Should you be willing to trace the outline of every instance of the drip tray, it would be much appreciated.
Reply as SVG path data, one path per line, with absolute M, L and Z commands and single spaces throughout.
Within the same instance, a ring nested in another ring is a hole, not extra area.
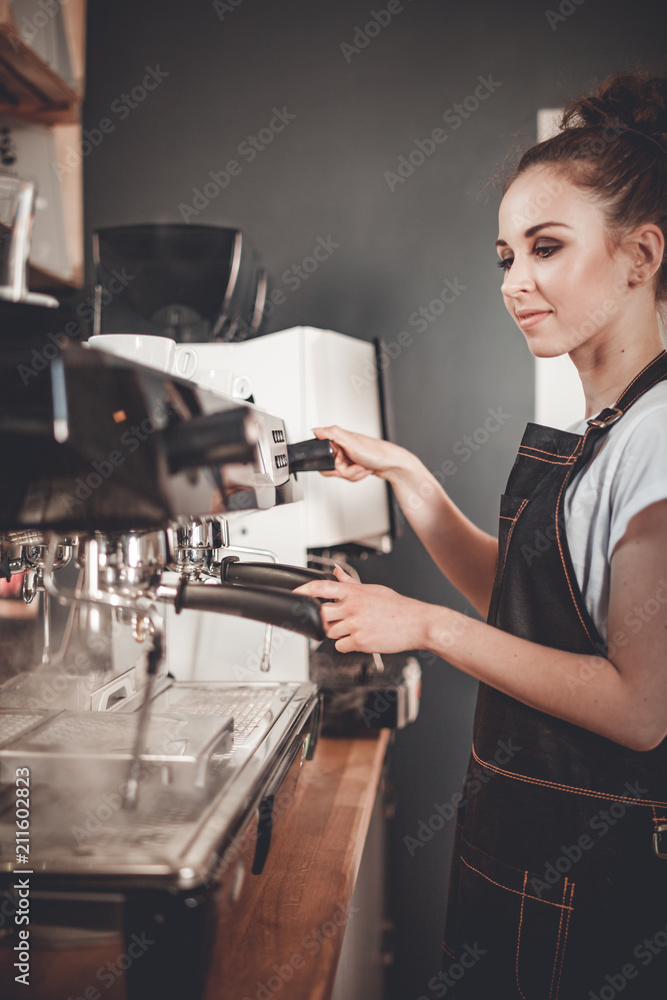
M 77 782 L 88 785 L 111 781 L 122 783 L 127 778 L 127 769 L 132 757 L 139 719 L 138 713 L 120 714 L 63 711 L 37 724 L 28 724 L 24 713 L 4 711 L 0 717 L 0 781 L 13 781 L 16 767 L 29 767 L 31 783 L 70 784 Z M 232 746 L 233 722 L 231 717 L 196 715 L 170 711 L 151 716 L 141 756 L 142 778 L 186 790 L 205 787 L 210 765 Z M 20 723 L 14 716 L 21 716 L 27 729 L 7 741 L 3 737 L 5 730 L 9 733 Z
M 44 710 L 21 710 L 0 708 L 0 749 L 9 744 L 17 738 L 46 720 L 54 717 L 57 713 Z

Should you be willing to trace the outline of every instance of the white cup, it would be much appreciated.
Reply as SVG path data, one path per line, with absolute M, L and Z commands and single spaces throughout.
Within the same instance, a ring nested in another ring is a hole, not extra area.
M 174 363 L 176 351 L 176 345 L 173 339 L 164 337 L 134 334 L 101 334 L 89 338 L 88 342 L 91 347 L 103 350 L 113 354 L 157 369 L 165 373 L 171 373 Z
M 238 374 L 243 362 L 238 355 L 238 344 L 231 342 L 229 343 L 197 343 L 196 350 L 198 359 L 196 369 L 190 379 L 203 387 L 243 400 L 252 394 L 251 378 L 244 374 Z
M 228 357 L 228 352 L 219 350 L 221 345 L 206 344 L 194 346 L 190 344 L 177 344 L 171 338 L 136 334 L 100 334 L 89 338 L 88 345 L 156 369 L 226 395 L 239 398 L 247 398 L 252 390 L 250 379 L 245 375 L 239 375 L 227 368 L 220 367 L 221 355 L 227 360 L 233 360 L 232 356 Z

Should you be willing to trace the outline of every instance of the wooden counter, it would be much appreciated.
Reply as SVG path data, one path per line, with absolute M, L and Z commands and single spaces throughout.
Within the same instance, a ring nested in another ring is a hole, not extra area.
M 272 843 L 265 871 L 258 879 L 248 875 L 242 898 L 219 927 L 206 1000 L 270 1000 L 278 994 L 282 1000 L 330 1000 L 347 920 L 355 920 L 350 905 L 391 731 L 381 729 L 361 739 L 320 738 L 313 761 L 304 763 L 291 807 L 287 813 L 277 843 Z

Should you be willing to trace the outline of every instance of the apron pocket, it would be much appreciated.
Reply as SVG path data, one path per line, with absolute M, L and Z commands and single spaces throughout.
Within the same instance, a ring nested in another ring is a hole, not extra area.
M 526 1000 L 558 1000 L 563 964 L 572 912 L 574 883 L 565 877 L 554 885 L 547 885 L 541 876 L 506 864 L 476 848 L 462 836 L 460 867 L 458 938 L 456 945 L 459 954 L 472 948 L 479 957 L 478 985 L 494 991 L 490 995 L 522 998 Z
M 507 553 L 516 522 L 529 502 L 526 498 L 515 497 L 507 494 L 502 494 L 500 502 L 499 547 L 499 564 L 503 566 Z
M 494 622 L 497 612 L 502 586 L 502 580 L 509 547 L 516 523 L 530 500 L 526 499 L 505 494 L 501 496 L 498 536 L 498 558 L 494 588 L 487 621 Z

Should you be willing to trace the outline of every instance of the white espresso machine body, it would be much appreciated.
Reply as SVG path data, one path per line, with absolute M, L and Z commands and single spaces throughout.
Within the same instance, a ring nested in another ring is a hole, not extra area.
M 374 344 L 331 331 L 307 327 L 296 327 L 243 342 L 188 344 L 196 359 L 192 380 L 215 389 L 219 371 L 238 390 L 250 391 L 257 406 L 281 414 L 291 443 L 312 437 L 312 427 L 338 424 L 379 438 L 384 433 Z M 316 474 L 299 475 L 304 499 L 265 511 L 233 514 L 229 517 L 230 555 L 306 566 L 311 549 L 331 549 L 352 543 L 377 551 L 391 550 L 390 510 L 386 484 L 372 476 L 356 484 Z M 170 609 L 167 616 L 169 669 L 178 679 L 260 681 L 265 679 L 267 644 L 270 640 L 270 680 L 303 680 L 309 677 L 309 643 L 303 637 L 275 628 L 269 636 L 263 624 L 187 611 L 177 617 Z

